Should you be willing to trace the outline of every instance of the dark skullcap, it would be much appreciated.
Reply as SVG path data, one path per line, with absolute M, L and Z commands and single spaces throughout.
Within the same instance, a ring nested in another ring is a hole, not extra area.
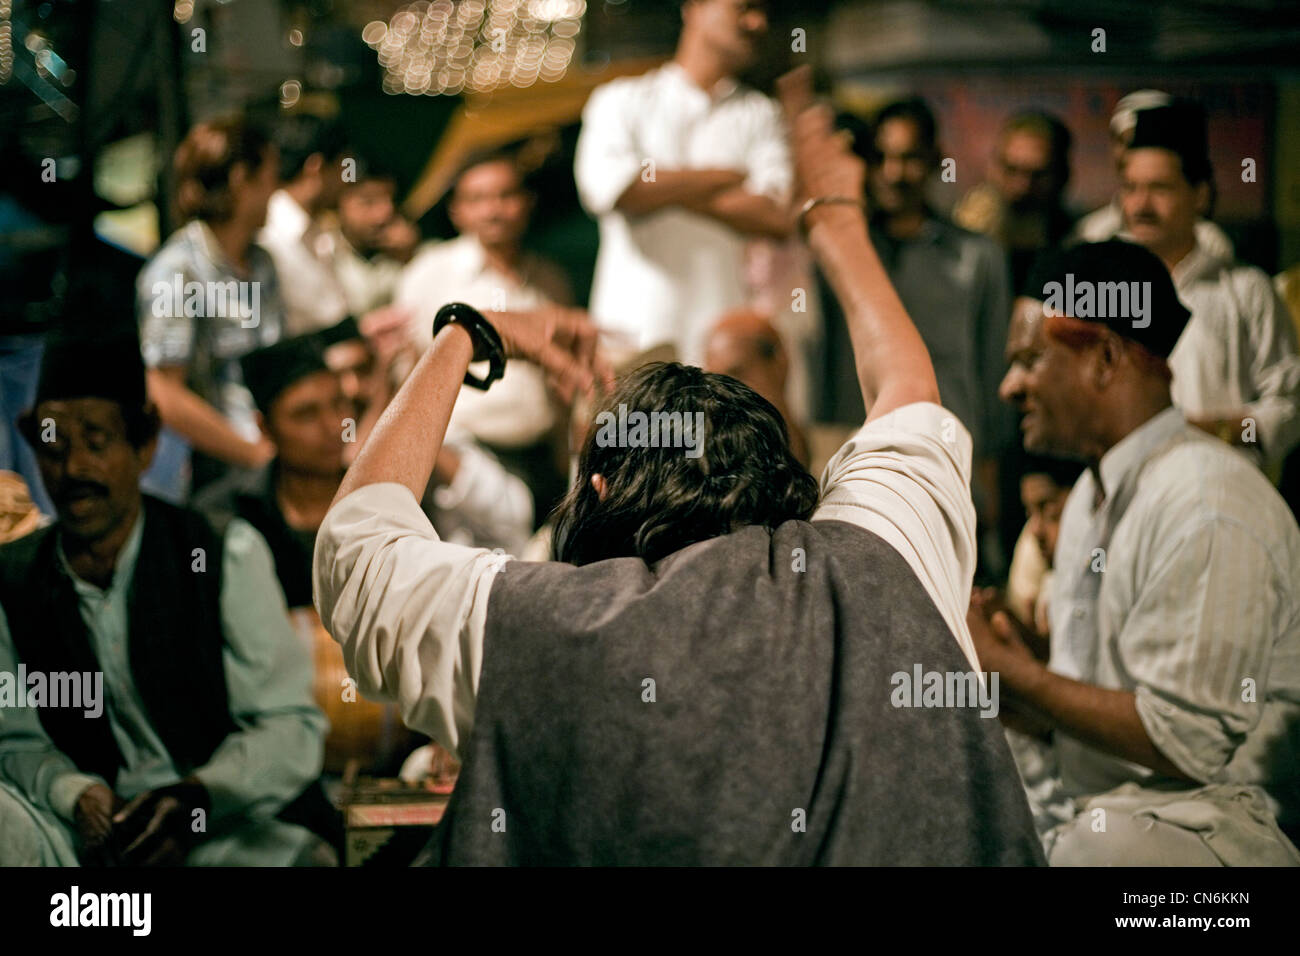
M 138 340 L 134 334 L 121 333 L 108 335 L 79 335 L 65 332 L 50 336 L 45 343 L 34 406 L 46 401 L 92 398 L 108 399 L 126 408 L 141 409 L 146 401 L 145 373 Z
M 1167 359 L 1191 315 L 1178 297 L 1168 270 L 1157 256 L 1141 246 L 1120 239 L 1050 250 L 1037 258 L 1019 294 L 1059 308 L 1060 312 L 1077 319 L 1104 324 L 1123 337 L 1136 342 L 1154 354 Z M 1112 290 L 1126 290 L 1123 296 L 1112 295 Z M 1131 294 L 1136 287 L 1140 298 L 1134 299 Z
M 245 355 L 240 361 L 245 383 L 262 415 L 269 415 L 272 404 L 286 389 L 312 374 L 329 371 L 323 357 L 321 342 L 315 333 L 281 340 L 270 346 L 258 349 Z
M 1199 104 L 1191 100 L 1179 99 L 1166 106 L 1152 108 L 1138 112 L 1132 140 L 1127 149 L 1158 148 L 1174 152 L 1180 159 L 1184 175 L 1189 183 L 1196 184 L 1207 181 L 1211 176 L 1206 115 Z

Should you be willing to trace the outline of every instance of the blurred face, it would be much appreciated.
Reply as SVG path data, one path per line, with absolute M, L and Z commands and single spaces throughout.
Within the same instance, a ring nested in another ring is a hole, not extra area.
M 1158 254 L 1183 248 L 1193 243 L 1195 222 L 1208 208 L 1209 185 L 1203 184 L 1193 187 L 1183 175 L 1181 161 L 1175 153 L 1161 148 L 1139 148 L 1125 153 L 1121 177 L 1121 202 L 1125 225 L 1135 240 Z
M 338 475 L 342 468 L 343 438 L 343 419 L 348 417 L 350 410 L 337 377 L 330 371 L 322 371 L 307 376 L 285 389 L 274 401 L 264 425 L 267 436 L 275 443 L 281 467 L 321 477 Z
M 319 199 L 320 209 L 332 209 L 336 207 L 342 193 L 343 181 L 343 161 L 345 157 L 339 156 L 327 159 L 322 156 L 320 160 L 320 171 L 321 191 Z
M 1027 514 L 1027 529 L 1036 542 L 1048 566 L 1051 567 L 1058 536 L 1062 511 L 1070 490 L 1057 485 L 1051 477 L 1043 474 L 1028 474 L 1021 479 L 1020 488 L 1022 502 Z
M 518 173 L 510 162 L 502 160 L 484 163 L 466 170 L 458 180 L 449 209 L 451 220 L 460 233 L 475 235 L 485 247 L 517 245 L 526 230 L 532 205 L 531 199 L 523 188 Z
M 768 30 L 766 3 L 755 0 L 694 0 L 683 7 L 683 34 L 697 38 L 724 61 L 733 72 L 743 69 L 753 63 L 759 53 L 759 43 Z
M 707 339 L 704 366 L 704 370 L 727 375 L 746 384 L 775 405 L 781 405 L 785 376 L 779 357 L 764 357 L 762 344 L 753 337 L 734 334 L 728 331 L 716 331 Z
M 876 164 L 869 168 L 869 180 L 875 205 L 888 214 L 917 211 L 924 206 L 924 186 L 932 169 L 933 157 L 922 141 L 918 127 L 912 120 L 900 117 L 888 120 L 879 126 L 876 135 L 875 146 L 878 154 Z
M 343 191 L 339 196 L 338 211 L 342 232 L 350 244 L 360 253 L 369 254 L 379 249 L 382 244 L 384 231 L 395 216 L 394 194 L 395 186 L 390 180 L 366 180 Z
M 1022 297 L 1016 300 L 1008 336 L 1006 355 L 1009 368 L 999 387 L 999 397 L 1022 412 L 1021 429 L 1026 451 L 1065 457 L 1079 456 L 1085 450 L 1080 405 L 1089 395 L 1079 354 L 1048 336 L 1044 328 L 1043 302 Z
M 991 181 L 1008 205 L 1018 209 L 1044 208 L 1055 198 L 1057 186 L 1051 166 L 1050 144 L 1044 137 L 1025 131 L 1013 131 L 1004 137 L 991 171 Z
M 118 403 L 106 399 L 88 398 L 42 402 L 36 409 L 38 440 L 33 444 L 44 484 L 52 499 L 65 533 L 79 540 L 94 541 L 109 535 L 134 519 L 140 505 L 139 478 L 153 457 L 154 442 L 136 450 L 127 439 L 125 424 Z M 53 422 L 52 442 L 43 440 L 49 432 L 49 420 Z
M 375 372 L 375 360 L 370 350 L 362 340 L 351 340 L 334 344 L 325 351 L 325 363 L 336 376 L 344 396 L 351 407 L 353 418 L 359 418 L 368 403 L 371 379 Z
M 264 225 L 269 198 L 279 185 L 279 159 L 278 150 L 271 146 L 265 153 L 262 165 L 253 171 L 243 164 L 237 164 L 231 174 L 231 187 L 234 200 L 235 219 L 258 226 Z

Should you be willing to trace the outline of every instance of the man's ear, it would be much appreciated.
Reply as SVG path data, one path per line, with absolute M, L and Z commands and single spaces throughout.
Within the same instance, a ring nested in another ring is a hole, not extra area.
M 466 230 L 463 224 L 463 219 L 459 212 L 460 205 L 458 200 L 453 193 L 452 197 L 448 202 L 447 207 L 447 215 L 453 227 L 458 234 L 463 234 Z
M 255 412 L 255 422 L 261 434 L 274 444 L 275 441 L 274 437 L 270 431 L 266 418 L 262 412 L 259 410 Z
M 162 423 L 156 407 L 152 401 L 147 400 L 144 409 L 144 426 L 147 431 L 147 436 L 142 444 L 135 451 L 138 466 L 141 475 L 147 471 L 151 465 L 157 449 L 157 445 Z
M 1099 339 L 1097 345 L 1093 350 L 1093 385 L 1100 390 L 1110 384 L 1118 373 L 1124 352 L 1124 344 L 1118 335 L 1108 329 Z
M 1208 218 L 1210 213 L 1211 201 L 1211 188 L 1209 182 L 1203 182 L 1198 184 L 1194 188 L 1194 204 L 1199 218 Z

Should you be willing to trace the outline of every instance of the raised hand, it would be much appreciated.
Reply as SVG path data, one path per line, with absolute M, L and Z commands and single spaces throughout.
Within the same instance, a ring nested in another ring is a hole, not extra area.
M 584 310 L 552 306 L 525 312 L 487 312 L 486 316 L 500 335 L 508 357 L 530 361 L 543 369 L 551 386 L 566 403 L 596 387 L 613 388 L 613 369 L 598 349 L 598 331 Z
M 778 79 L 777 84 L 780 98 L 791 132 L 791 140 L 801 199 L 835 196 L 862 202 L 865 194 L 865 164 L 849 148 L 843 137 L 836 134 L 833 128 L 833 115 L 825 104 L 816 103 L 813 97 L 811 68 L 799 67 Z

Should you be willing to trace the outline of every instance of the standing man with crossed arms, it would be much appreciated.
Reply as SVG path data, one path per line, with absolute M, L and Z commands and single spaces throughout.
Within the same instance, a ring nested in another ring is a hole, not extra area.
M 681 3 L 682 31 L 674 59 L 639 77 L 617 79 L 597 89 L 586 104 L 574 172 L 582 204 L 599 221 L 600 245 L 589 307 L 599 326 L 622 333 L 629 349 L 647 349 L 666 342 L 675 345 L 682 362 L 701 364 L 708 327 L 723 313 L 746 304 L 743 255 L 748 238 L 786 238 L 794 223 L 788 208 L 792 174 L 780 111 L 774 101 L 736 81 L 736 75 L 752 63 L 767 26 L 766 4 L 757 0 L 685 0 Z

